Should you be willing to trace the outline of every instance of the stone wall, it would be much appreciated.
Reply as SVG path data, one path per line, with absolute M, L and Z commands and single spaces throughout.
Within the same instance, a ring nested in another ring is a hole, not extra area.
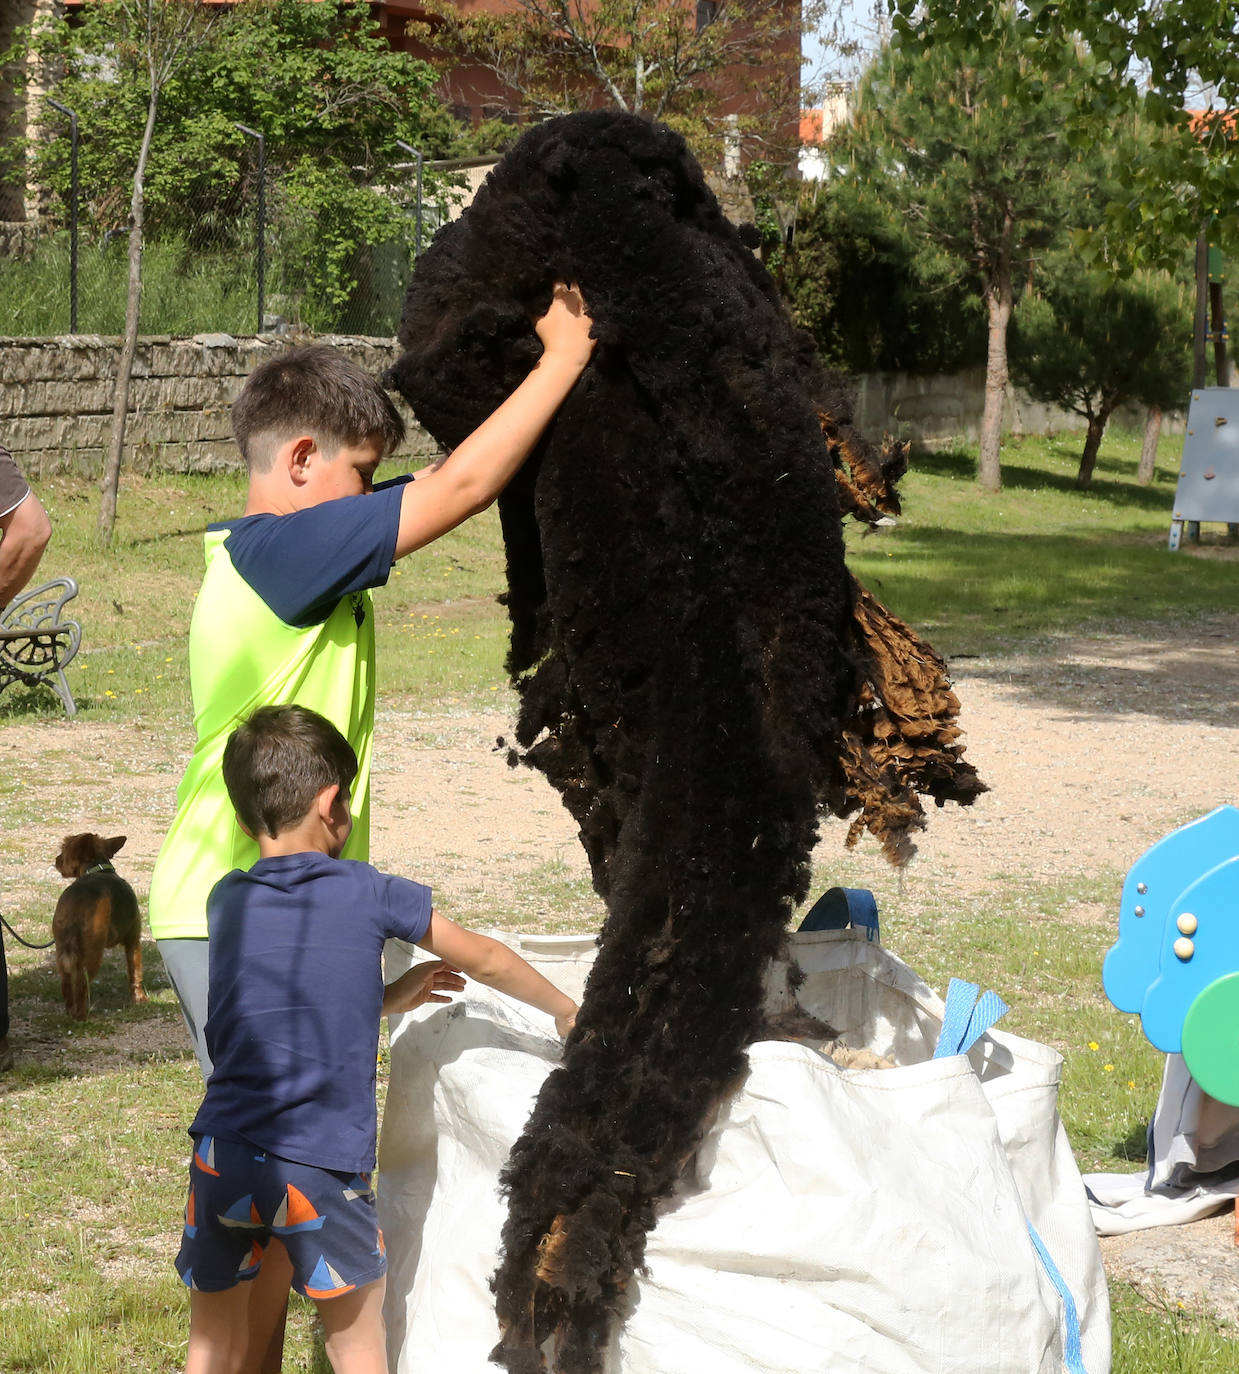
M 9 221 L 0 219 L 0 259 L 7 257 L 17 258 L 25 256 L 32 251 L 37 238 L 38 226 L 35 222 L 22 220 L 18 221 Z
M 141 339 L 135 364 L 126 434 L 126 465 L 141 470 L 204 471 L 239 463 L 229 429 L 229 407 L 247 375 L 260 362 L 290 345 L 290 341 L 273 335 L 235 338 L 225 334 L 203 334 L 190 338 L 150 337 Z M 120 341 L 113 338 L 73 336 L 48 339 L 0 340 L 0 443 L 11 449 L 31 478 L 66 471 L 99 474 L 110 434 L 112 394 Z M 897 374 L 871 374 L 858 379 L 857 427 L 875 438 L 886 432 L 926 449 L 978 438 L 983 403 L 984 369 L 974 369 L 957 375 L 915 378 Z M 1035 402 L 1018 390 L 1008 389 L 1006 431 L 1015 434 L 1044 434 L 1083 428 L 1079 417 Z M 375 376 L 394 361 L 399 349 L 391 339 L 328 338 L 324 340 L 351 356 Z M 436 447 L 397 398 L 410 430 L 406 451 L 410 464 L 432 456 Z M 1141 429 L 1144 413 L 1135 409 L 1116 416 L 1117 423 Z M 1164 432 L 1182 432 L 1182 415 L 1165 417 Z
M 918 377 L 895 373 L 872 373 L 857 378 L 856 427 L 875 439 L 884 432 L 912 442 L 914 448 L 935 448 L 961 441 L 978 441 L 984 404 L 985 368 L 978 367 L 955 374 Z M 1004 413 L 1004 433 L 1016 435 L 1048 435 L 1067 430 L 1083 430 L 1083 417 L 1036 401 L 1020 389 L 1008 385 Z M 1144 408 L 1130 407 L 1117 411 L 1110 424 L 1142 431 L 1145 421 Z M 1178 413 L 1164 416 L 1162 433 L 1183 433 L 1184 416 Z
M 240 464 L 229 426 L 229 409 L 246 376 L 259 364 L 290 345 L 290 341 L 274 336 L 242 337 L 206 333 L 189 338 L 149 337 L 140 340 L 135 360 L 126 433 L 125 465 L 138 470 L 207 471 Z M 49 339 L 0 339 L 0 442 L 11 450 L 30 479 L 70 471 L 91 475 L 101 474 L 111 428 L 112 397 L 119 350 L 119 339 L 75 336 Z M 376 376 L 396 359 L 398 346 L 390 339 L 324 338 Z M 435 448 L 399 397 L 395 398 L 410 429 L 405 451 L 413 461 L 433 455 Z

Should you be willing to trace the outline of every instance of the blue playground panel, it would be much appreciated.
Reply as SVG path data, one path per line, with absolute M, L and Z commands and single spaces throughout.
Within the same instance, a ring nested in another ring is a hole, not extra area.
M 1239 809 L 1227 804 L 1163 838 L 1136 861 L 1125 879 L 1120 905 L 1118 938 L 1103 963 L 1103 985 L 1108 998 L 1121 1011 L 1140 1014 L 1145 1037 L 1160 1051 L 1183 1054 L 1189 1071 L 1206 1092 L 1222 1101 L 1239 1106 L 1239 976 L 1239 896 Z

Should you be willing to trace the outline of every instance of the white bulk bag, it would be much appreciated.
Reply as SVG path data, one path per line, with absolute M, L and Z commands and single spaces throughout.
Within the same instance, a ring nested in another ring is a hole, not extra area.
M 1082 1374 L 1106 1374 L 1110 1367 L 1109 1313 L 1104 1274 L 1083 1186 L 1056 1111 L 1062 1058 L 1045 1046 L 991 1029 L 967 1053 L 934 1058 L 945 1006 L 906 965 L 855 930 L 794 935 L 791 952 L 806 976 L 795 995 L 802 1008 L 838 1028 L 844 1041 L 895 1062 L 893 1069 L 843 1069 L 807 1044 L 765 1040 L 750 1047 L 748 1079 L 721 1106 L 692 1163 L 649 1237 L 645 1270 L 630 1283 L 631 1306 L 608 1351 L 607 1374 Z M 419 1009 L 393 1026 L 390 1079 L 379 1158 L 379 1205 L 390 1265 L 387 1306 L 390 1360 L 398 1374 L 419 1374 L 430 1364 L 461 1374 L 495 1374 L 487 1355 L 499 1337 L 489 1290 L 505 1208 L 495 1180 L 561 1048 L 548 1018 L 472 983 L 455 1006 Z M 593 957 L 593 939 L 503 937 L 570 995 L 579 996 Z M 773 1010 L 787 1003 L 786 978 L 777 970 L 769 993 Z M 389 956 L 389 978 L 407 966 L 407 949 Z

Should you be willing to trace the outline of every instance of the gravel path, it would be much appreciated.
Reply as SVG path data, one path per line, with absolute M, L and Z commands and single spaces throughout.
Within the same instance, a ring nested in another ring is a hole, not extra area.
M 1065 641 L 1049 656 L 956 660 L 952 665 L 970 755 L 992 790 L 971 808 L 933 811 L 915 863 L 936 879 L 979 893 L 1017 872 L 1045 881 L 1100 870 L 1119 871 L 1169 828 L 1224 801 L 1239 801 L 1239 614 L 1211 619 L 1182 632 Z M 498 894 L 531 869 L 557 863 L 585 876 L 586 865 L 569 816 L 537 774 L 507 768 L 495 742 L 512 724 L 502 712 L 430 716 L 381 710 L 377 725 L 373 803 L 375 861 L 401 872 L 435 871 L 435 881 L 451 891 L 453 878 Z M 0 821 L 6 824 L 0 879 L 10 909 L 57 876 L 49 863 L 64 832 L 77 828 L 128 834 L 122 865 L 142 888 L 173 810 L 175 786 L 188 754 L 188 732 L 55 719 L 34 724 L 0 722 Z M 839 830 L 829 828 L 824 844 L 837 847 Z

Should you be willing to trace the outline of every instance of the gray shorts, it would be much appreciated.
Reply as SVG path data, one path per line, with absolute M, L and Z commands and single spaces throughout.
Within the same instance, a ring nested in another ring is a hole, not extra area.
M 212 1072 L 212 1064 L 206 1047 L 205 1034 L 208 1000 L 208 940 L 204 938 L 161 939 L 156 942 L 170 982 L 177 996 L 196 1056 L 205 1082 Z

